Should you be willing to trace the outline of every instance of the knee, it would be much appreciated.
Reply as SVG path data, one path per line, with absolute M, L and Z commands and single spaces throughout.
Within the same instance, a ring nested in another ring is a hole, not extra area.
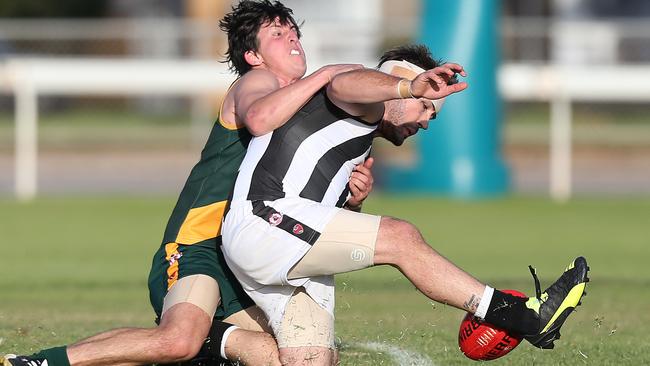
M 166 361 L 157 363 L 170 363 L 188 360 L 197 355 L 206 339 L 211 325 L 211 319 L 205 312 L 194 305 L 187 303 L 176 304 L 163 315 L 160 325 L 155 330 L 154 338 L 155 350 L 161 359 Z
M 424 242 L 422 235 L 416 226 L 406 221 L 389 217 L 382 217 L 378 235 L 377 250 L 389 255 L 393 258 L 399 258 L 412 252 L 413 246 Z
M 242 364 L 247 365 L 254 365 L 277 366 L 281 365 L 279 358 L 278 347 L 274 337 L 270 334 L 263 332 L 247 330 L 239 328 L 233 331 L 227 338 L 225 346 L 225 354 L 229 360 L 236 360 Z
M 332 366 L 334 361 L 333 352 L 331 349 L 323 347 L 292 347 L 290 348 L 281 348 L 279 351 L 279 358 L 282 366 L 295 366 L 308 364 L 311 366 Z
M 406 239 L 410 241 L 420 239 L 421 235 L 419 229 L 413 224 L 407 221 L 391 217 L 382 217 L 380 225 L 380 231 L 386 231 L 386 234 L 391 235 L 397 237 Z
M 271 364 L 276 364 L 280 357 L 278 347 L 275 338 L 271 334 L 264 332 L 257 332 L 259 333 L 258 337 L 260 338 L 260 342 L 263 346 L 263 349 L 267 350 L 267 353 L 270 360 L 274 362 Z
M 166 363 L 179 362 L 189 360 L 196 356 L 204 343 L 205 339 L 190 336 L 185 332 L 177 328 L 165 328 L 159 327 L 156 336 L 156 351 L 160 359 L 164 359 Z
M 240 345 L 236 357 L 244 361 L 251 361 L 243 364 L 254 364 L 263 363 L 269 366 L 281 366 L 280 356 L 277 344 L 275 338 L 270 334 L 265 332 L 249 331 L 245 331 L 252 336 L 249 336 L 245 345 Z M 257 356 L 262 359 L 257 360 Z M 249 353 L 255 353 L 252 355 Z

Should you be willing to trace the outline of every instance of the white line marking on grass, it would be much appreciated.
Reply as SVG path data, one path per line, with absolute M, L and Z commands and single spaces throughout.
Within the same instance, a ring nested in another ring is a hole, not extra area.
M 433 362 L 427 357 L 416 352 L 406 350 L 390 344 L 375 342 L 368 342 L 366 343 L 359 343 L 357 346 L 374 351 L 386 353 L 400 366 L 435 366 Z

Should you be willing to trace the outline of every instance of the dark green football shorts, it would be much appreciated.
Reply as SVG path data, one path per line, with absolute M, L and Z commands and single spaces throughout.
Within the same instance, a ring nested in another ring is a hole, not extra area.
M 221 299 L 216 311 L 214 318 L 220 320 L 249 307 L 253 306 L 254 302 L 246 294 L 238 281 L 227 265 L 220 247 L 221 237 L 190 245 L 171 243 L 161 246 L 154 256 L 148 282 L 151 303 L 158 317 L 161 315 L 164 299 L 172 285 L 179 279 L 187 276 L 200 274 L 207 275 L 215 279 L 218 283 Z

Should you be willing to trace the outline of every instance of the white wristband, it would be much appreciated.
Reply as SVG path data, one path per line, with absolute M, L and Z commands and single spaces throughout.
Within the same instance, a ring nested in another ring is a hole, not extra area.
M 411 91 L 411 81 L 403 78 L 398 82 L 397 87 L 398 94 L 401 99 L 414 98 L 414 97 Z M 408 85 L 404 84 L 408 82 Z

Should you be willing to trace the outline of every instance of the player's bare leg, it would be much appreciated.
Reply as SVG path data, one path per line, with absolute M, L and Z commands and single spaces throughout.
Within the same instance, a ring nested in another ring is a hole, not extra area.
M 229 360 L 235 360 L 240 362 L 245 365 L 253 366 L 251 365 L 277 366 L 281 365 L 278 352 L 278 346 L 262 310 L 255 306 L 237 312 L 223 320 L 231 324 L 235 324 L 240 328 L 233 331 L 228 337 L 225 346 L 225 354 Z
M 284 365 L 294 365 L 298 366 L 307 365 L 319 365 L 327 366 L 334 365 L 338 359 L 338 354 L 334 346 L 334 317 L 314 301 L 306 292 L 305 288 L 299 287 L 294 293 L 286 306 L 276 335 L 279 347 L 280 362 Z
M 193 305 L 186 303 L 176 305 L 166 312 L 159 327 L 151 329 L 123 328 L 100 334 L 87 339 L 68 347 L 68 353 L 71 365 L 87 365 L 110 364 L 133 365 L 142 364 L 144 359 L 148 362 L 167 363 L 183 361 L 192 358 L 198 351 L 206 337 L 210 324 L 207 314 Z M 225 348 L 225 353 L 228 359 L 239 361 L 246 365 L 266 365 L 275 366 L 280 365 L 276 341 L 270 334 L 264 332 L 236 329 L 229 335 Z M 126 344 L 131 346 L 128 351 L 118 352 L 113 357 L 105 354 L 106 347 L 121 349 Z M 250 321 L 241 326 L 252 326 Z M 188 321 L 179 322 L 179 316 Z M 247 319 L 241 316 L 237 319 Z M 182 346 L 172 346 L 178 343 Z M 202 313 L 206 317 L 199 317 Z
M 84 339 L 74 343 L 79 345 L 84 343 L 95 342 L 112 337 L 120 335 L 118 334 L 131 332 L 132 330 L 138 328 L 117 328 L 100 333 Z
M 332 349 L 325 347 L 292 347 L 288 348 L 280 348 L 280 361 L 283 366 L 330 366 L 335 364 L 336 357 Z
M 270 334 L 259 330 L 263 329 L 264 320 L 259 323 L 250 314 L 256 314 L 255 309 L 242 311 L 232 317 L 233 323 L 241 322 L 238 326 L 253 328 L 255 330 L 234 329 L 227 338 L 222 353 L 220 347 L 224 332 L 217 327 L 212 329 L 209 317 L 203 310 L 189 303 L 181 303 L 171 307 L 163 316 L 160 326 L 148 329 L 142 328 L 119 328 L 95 335 L 67 347 L 58 347 L 46 350 L 31 356 L 19 356 L 9 355 L 0 358 L 0 366 L 39 366 L 47 359 L 49 364 L 92 365 L 134 365 L 156 363 L 174 363 L 192 359 L 203 345 L 208 333 L 214 342 L 214 350 L 206 351 L 215 358 L 219 354 L 225 354 L 228 359 L 239 361 L 245 365 L 276 366 L 280 365 L 278 350 L 275 340 Z M 228 325 L 219 321 L 220 326 Z
M 241 329 L 237 329 L 229 335 L 225 348 L 225 354 L 229 360 L 238 361 L 245 365 L 281 366 L 279 358 L 277 344 L 272 335 L 268 333 Z
M 579 257 L 572 261 L 560 277 L 542 293 L 535 271 L 531 268 L 536 287 L 536 297 L 521 298 L 490 288 L 456 266 L 431 248 L 424 240 L 415 226 L 405 221 L 386 217 L 382 217 L 377 239 L 374 260 L 376 264 L 388 264 L 396 267 L 426 296 L 436 301 L 448 304 L 475 314 L 486 321 L 497 326 L 522 335 L 533 345 L 540 348 L 554 348 L 554 340 L 559 339 L 561 326 L 573 310 L 579 305 L 588 281 L 587 273 L 589 269 L 585 258 Z
M 455 265 L 437 252 L 429 245 L 425 241 L 418 229 L 413 225 L 405 221 L 388 217 L 382 217 L 376 243 L 374 259 L 375 265 L 388 264 L 396 267 L 425 295 L 431 299 L 471 312 L 476 310 L 485 289 L 485 285 Z
M 169 363 L 189 360 L 198 353 L 210 329 L 211 320 L 207 314 L 197 306 L 187 303 L 182 303 L 174 306 L 165 313 L 158 327 L 149 329 L 131 328 L 116 331 L 112 331 L 112 335 L 105 336 L 101 334 L 68 347 L 67 351 L 71 366 L 72 365 L 140 364 L 153 362 L 162 363 Z

